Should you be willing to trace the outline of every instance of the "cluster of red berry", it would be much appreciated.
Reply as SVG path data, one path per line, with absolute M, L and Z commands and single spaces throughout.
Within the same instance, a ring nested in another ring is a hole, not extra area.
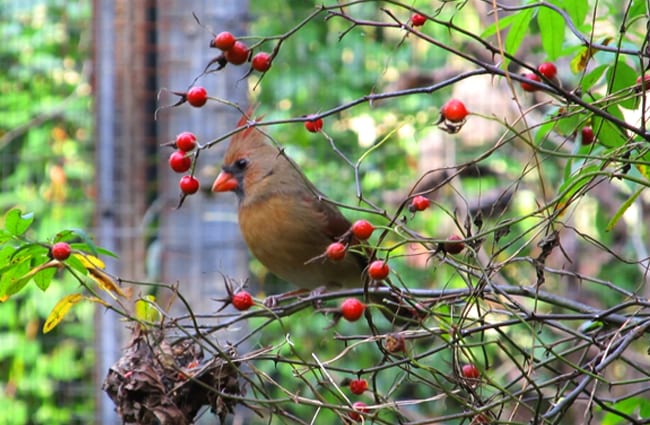
M 534 92 L 542 89 L 540 87 L 530 82 L 542 83 L 540 75 L 551 82 L 556 79 L 558 71 L 554 63 L 550 62 L 544 62 L 537 67 L 538 73 L 530 72 L 525 73 L 522 75 L 526 80 L 520 82 L 521 88 L 527 92 Z M 581 129 L 581 145 L 591 145 L 595 140 L 594 130 L 589 126 L 586 126 Z M 637 80 L 637 85 L 642 83 L 641 76 Z
M 210 44 L 210 47 L 217 48 L 221 50 L 226 61 L 234 65 L 240 65 L 244 63 L 249 59 L 250 51 L 248 47 L 243 41 L 239 40 L 230 32 L 225 31 L 216 35 Z M 265 72 L 270 69 L 272 62 L 272 55 L 266 52 L 259 52 L 252 57 L 251 61 L 251 65 L 254 70 L 261 72 Z
M 173 145 L 177 149 L 170 156 L 168 160 L 169 165 L 172 170 L 178 173 L 184 173 L 191 169 L 192 163 L 191 153 L 197 146 L 197 140 L 195 135 L 190 132 L 183 132 L 178 134 Z M 182 194 L 188 195 L 196 193 L 200 186 L 198 179 L 191 174 L 182 176 L 179 183 Z

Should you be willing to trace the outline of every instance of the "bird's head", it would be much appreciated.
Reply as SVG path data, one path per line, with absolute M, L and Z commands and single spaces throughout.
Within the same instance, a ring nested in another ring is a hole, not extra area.
M 301 181 L 300 174 L 280 150 L 266 141 L 266 136 L 258 129 L 248 121 L 252 111 L 250 111 L 237 122 L 239 127 L 250 125 L 233 137 L 225 153 L 222 169 L 213 184 L 212 192 L 223 192 L 232 191 L 237 195 L 241 204 L 271 193 L 287 190 L 297 178 Z

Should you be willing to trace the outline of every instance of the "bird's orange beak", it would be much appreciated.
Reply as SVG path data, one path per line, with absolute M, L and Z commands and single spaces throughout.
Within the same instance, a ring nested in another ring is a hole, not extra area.
M 214 192 L 223 192 L 235 190 L 239 185 L 237 180 L 233 174 L 225 171 L 221 171 L 214 182 L 211 190 Z

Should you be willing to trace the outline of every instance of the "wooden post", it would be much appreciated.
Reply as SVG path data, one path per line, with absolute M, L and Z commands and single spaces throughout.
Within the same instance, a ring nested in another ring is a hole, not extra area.
M 193 131 L 202 143 L 233 128 L 239 117 L 234 111 L 212 102 L 199 110 L 187 105 L 163 111 L 155 122 L 154 113 L 155 107 L 175 101 L 172 97 L 164 94 L 157 100 L 159 88 L 184 91 L 218 52 L 208 47 L 212 34 L 195 21 L 192 12 L 215 31 L 228 30 L 238 35 L 246 33 L 247 1 L 223 0 L 218 2 L 203 0 L 94 0 L 95 66 L 97 165 L 97 192 L 96 231 L 98 244 L 117 253 L 120 259 L 107 261 L 109 271 L 127 279 L 179 282 L 182 293 L 188 298 L 195 313 L 212 313 L 218 306 L 212 299 L 224 295 L 222 274 L 243 278 L 247 276 L 247 255 L 236 224 L 235 200 L 226 196 L 216 197 L 205 191 L 188 198 L 181 209 L 177 209 L 180 176 L 168 168 L 167 159 L 172 150 L 160 148 L 160 144 L 172 140 L 180 131 Z M 117 316 L 98 308 L 96 332 L 97 371 L 97 424 L 114 425 L 121 423 L 111 402 L 100 388 L 109 367 L 120 357 L 124 327 Z M 196 83 L 206 87 L 210 95 L 245 104 L 247 85 L 241 78 L 246 68 L 239 67 L 203 77 Z M 212 149 L 201 154 L 197 176 L 207 189 L 216 175 L 222 149 Z M 137 286 L 135 296 L 146 289 Z

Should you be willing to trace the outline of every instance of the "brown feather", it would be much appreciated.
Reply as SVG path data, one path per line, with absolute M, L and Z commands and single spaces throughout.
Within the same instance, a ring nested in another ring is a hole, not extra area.
M 319 257 L 323 255 L 328 245 L 349 230 L 350 223 L 335 206 L 322 200 L 322 196 L 315 187 L 286 155 L 273 145 L 267 143 L 262 132 L 251 126 L 233 137 L 226 151 L 223 168 L 236 176 L 240 184 L 236 191 L 239 197 L 239 222 L 243 237 L 254 256 L 276 275 L 300 287 L 313 289 L 320 286 L 360 286 L 362 281 L 362 271 L 365 266 L 365 259 L 359 255 L 348 253 L 342 261 L 335 262 Z M 253 111 L 249 110 L 248 116 L 241 119 L 238 125 L 245 126 Z M 240 160 L 245 160 L 245 167 L 240 169 L 236 166 Z

